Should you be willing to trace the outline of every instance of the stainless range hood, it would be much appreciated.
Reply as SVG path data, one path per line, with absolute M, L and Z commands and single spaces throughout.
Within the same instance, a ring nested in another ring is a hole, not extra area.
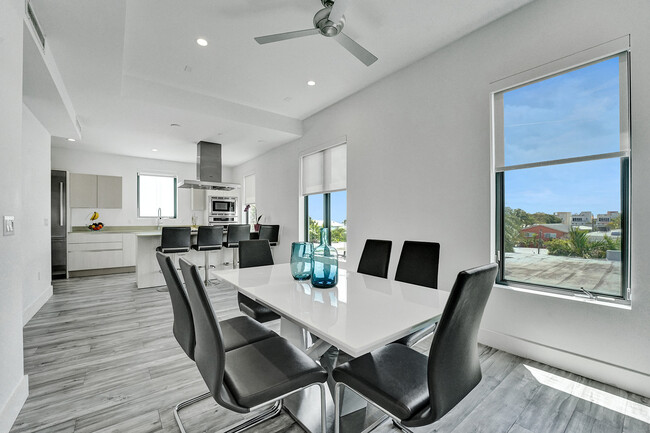
M 221 182 L 222 178 L 221 144 L 202 141 L 197 144 L 197 176 L 198 180 L 185 180 L 177 187 L 182 188 L 210 190 L 230 191 L 234 189 L 241 188 L 239 184 Z

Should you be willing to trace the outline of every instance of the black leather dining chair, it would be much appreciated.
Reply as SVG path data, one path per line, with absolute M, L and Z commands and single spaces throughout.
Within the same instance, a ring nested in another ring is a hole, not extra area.
M 440 244 L 435 242 L 405 241 L 402 248 L 395 276 L 395 280 L 437 289 L 438 285 L 438 276 L 440 249 Z M 437 325 L 433 323 L 394 342 L 401 344 L 412 346 L 433 332 Z
M 383 278 L 387 278 L 392 245 L 392 241 L 386 240 L 367 239 L 364 246 L 358 266 L 357 271 L 356 272 Z
M 337 383 L 335 389 L 335 433 L 339 433 L 340 423 L 340 400 L 343 387 L 348 387 L 375 405 L 392 418 L 403 429 L 431 424 L 441 418 L 460 402 L 480 382 L 482 375 L 479 361 L 477 338 L 482 316 L 496 277 L 497 264 L 490 264 L 460 272 L 451 291 L 433 339 L 428 357 L 413 349 L 400 344 L 392 343 L 339 366 L 333 372 L 333 377 Z
M 161 235 L 161 246 L 156 247 L 156 251 L 168 254 L 173 254 L 173 261 L 177 261 L 175 258 L 177 253 L 186 253 L 190 251 L 191 237 L 191 227 L 171 227 L 167 226 L 162 228 Z M 160 291 L 167 291 L 167 287 L 163 287 L 157 290 Z
M 213 398 L 220 406 L 238 413 L 248 413 L 274 403 L 271 408 L 228 431 L 237 432 L 255 425 L 279 413 L 282 407 L 282 399 L 306 388 L 316 385 L 320 386 L 321 408 L 321 432 L 326 433 L 326 386 L 327 372 L 311 358 L 283 338 L 278 336 L 258 341 L 226 352 L 221 326 L 215 315 L 196 266 L 181 258 L 180 263 L 187 290 L 195 328 L 196 342 L 194 354 L 197 367 Z
M 274 262 L 268 240 L 243 240 L 239 242 L 239 267 L 244 268 L 260 266 L 273 265 Z M 238 293 L 238 304 L 241 311 L 256 320 L 262 323 L 278 319 L 281 317 L 265 306 L 251 299 L 242 293 Z
M 199 226 L 197 234 L 197 243 L 190 246 L 192 249 L 200 252 L 204 252 L 204 283 L 209 285 L 209 273 L 210 265 L 209 256 L 210 252 L 222 250 L 224 226 Z
M 251 235 L 250 232 L 250 225 L 246 224 L 229 224 L 227 230 L 226 239 L 223 243 L 223 247 L 226 248 L 233 249 L 232 262 L 233 270 L 236 266 L 236 258 L 235 249 L 238 248 L 239 241 L 244 240 L 249 240 Z
M 194 323 L 188 297 L 179 275 L 175 268 L 174 264 L 169 256 L 158 252 L 156 257 L 166 282 L 171 299 L 173 315 L 173 333 L 178 343 L 189 358 L 194 361 L 194 353 L 196 341 Z M 257 341 L 277 336 L 277 334 L 249 317 L 242 316 L 220 321 L 225 350 L 229 351 Z M 175 418 L 181 432 L 185 432 L 179 416 L 180 410 L 206 398 L 211 397 L 209 392 L 182 402 L 176 405 L 174 411 Z

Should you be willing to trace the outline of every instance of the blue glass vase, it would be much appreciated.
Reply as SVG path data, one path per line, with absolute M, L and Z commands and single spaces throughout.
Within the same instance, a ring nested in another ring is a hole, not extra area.
M 329 288 L 336 285 L 338 281 L 338 254 L 337 250 L 329 245 L 329 228 L 321 228 L 321 244 L 315 248 L 313 254 L 313 267 L 311 279 L 312 286 L 320 288 Z
M 297 280 L 305 280 L 311 277 L 313 266 L 312 264 L 313 244 L 308 242 L 294 242 L 291 246 L 291 250 L 290 267 L 293 278 Z

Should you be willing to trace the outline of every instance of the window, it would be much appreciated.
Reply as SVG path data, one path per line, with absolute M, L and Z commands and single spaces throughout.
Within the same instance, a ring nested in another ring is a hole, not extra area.
M 591 292 L 596 295 L 624 298 L 628 297 L 629 227 L 629 116 L 628 55 L 627 51 L 556 74 L 494 93 L 494 118 L 496 193 L 496 249 L 499 262 L 498 282 L 531 285 L 541 288 Z M 594 215 L 621 216 L 608 224 L 599 224 Z M 530 241 L 531 232 L 541 234 L 543 225 L 554 230 Z M 557 215 L 568 215 L 564 220 Z
M 138 173 L 137 191 L 138 209 L 138 218 L 155 218 L 159 217 L 166 218 L 177 218 L 177 179 L 173 176 L 142 174 Z
M 256 193 L 255 182 L 255 176 L 256 175 L 252 174 L 244 177 L 244 209 L 245 223 L 248 224 L 253 225 L 257 223 Z
M 346 156 L 347 149 L 345 143 L 318 152 L 307 155 L 302 158 L 302 193 L 304 197 L 304 225 L 305 229 L 304 240 L 319 244 L 321 228 L 330 228 L 330 244 L 337 249 L 341 260 L 345 260 L 347 255 L 347 227 Z

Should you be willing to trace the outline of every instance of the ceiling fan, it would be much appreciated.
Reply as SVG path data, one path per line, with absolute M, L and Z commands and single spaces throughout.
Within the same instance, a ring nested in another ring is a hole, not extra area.
M 344 12 L 351 0 L 320 0 L 324 7 L 316 13 L 313 20 L 314 28 L 253 38 L 260 44 L 264 44 L 313 35 L 320 34 L 326 37 L 332 37 L 347 50 L 367 66 L 371 65 L 379 59 L 348 36 L 342 32 L 345 22 Z

